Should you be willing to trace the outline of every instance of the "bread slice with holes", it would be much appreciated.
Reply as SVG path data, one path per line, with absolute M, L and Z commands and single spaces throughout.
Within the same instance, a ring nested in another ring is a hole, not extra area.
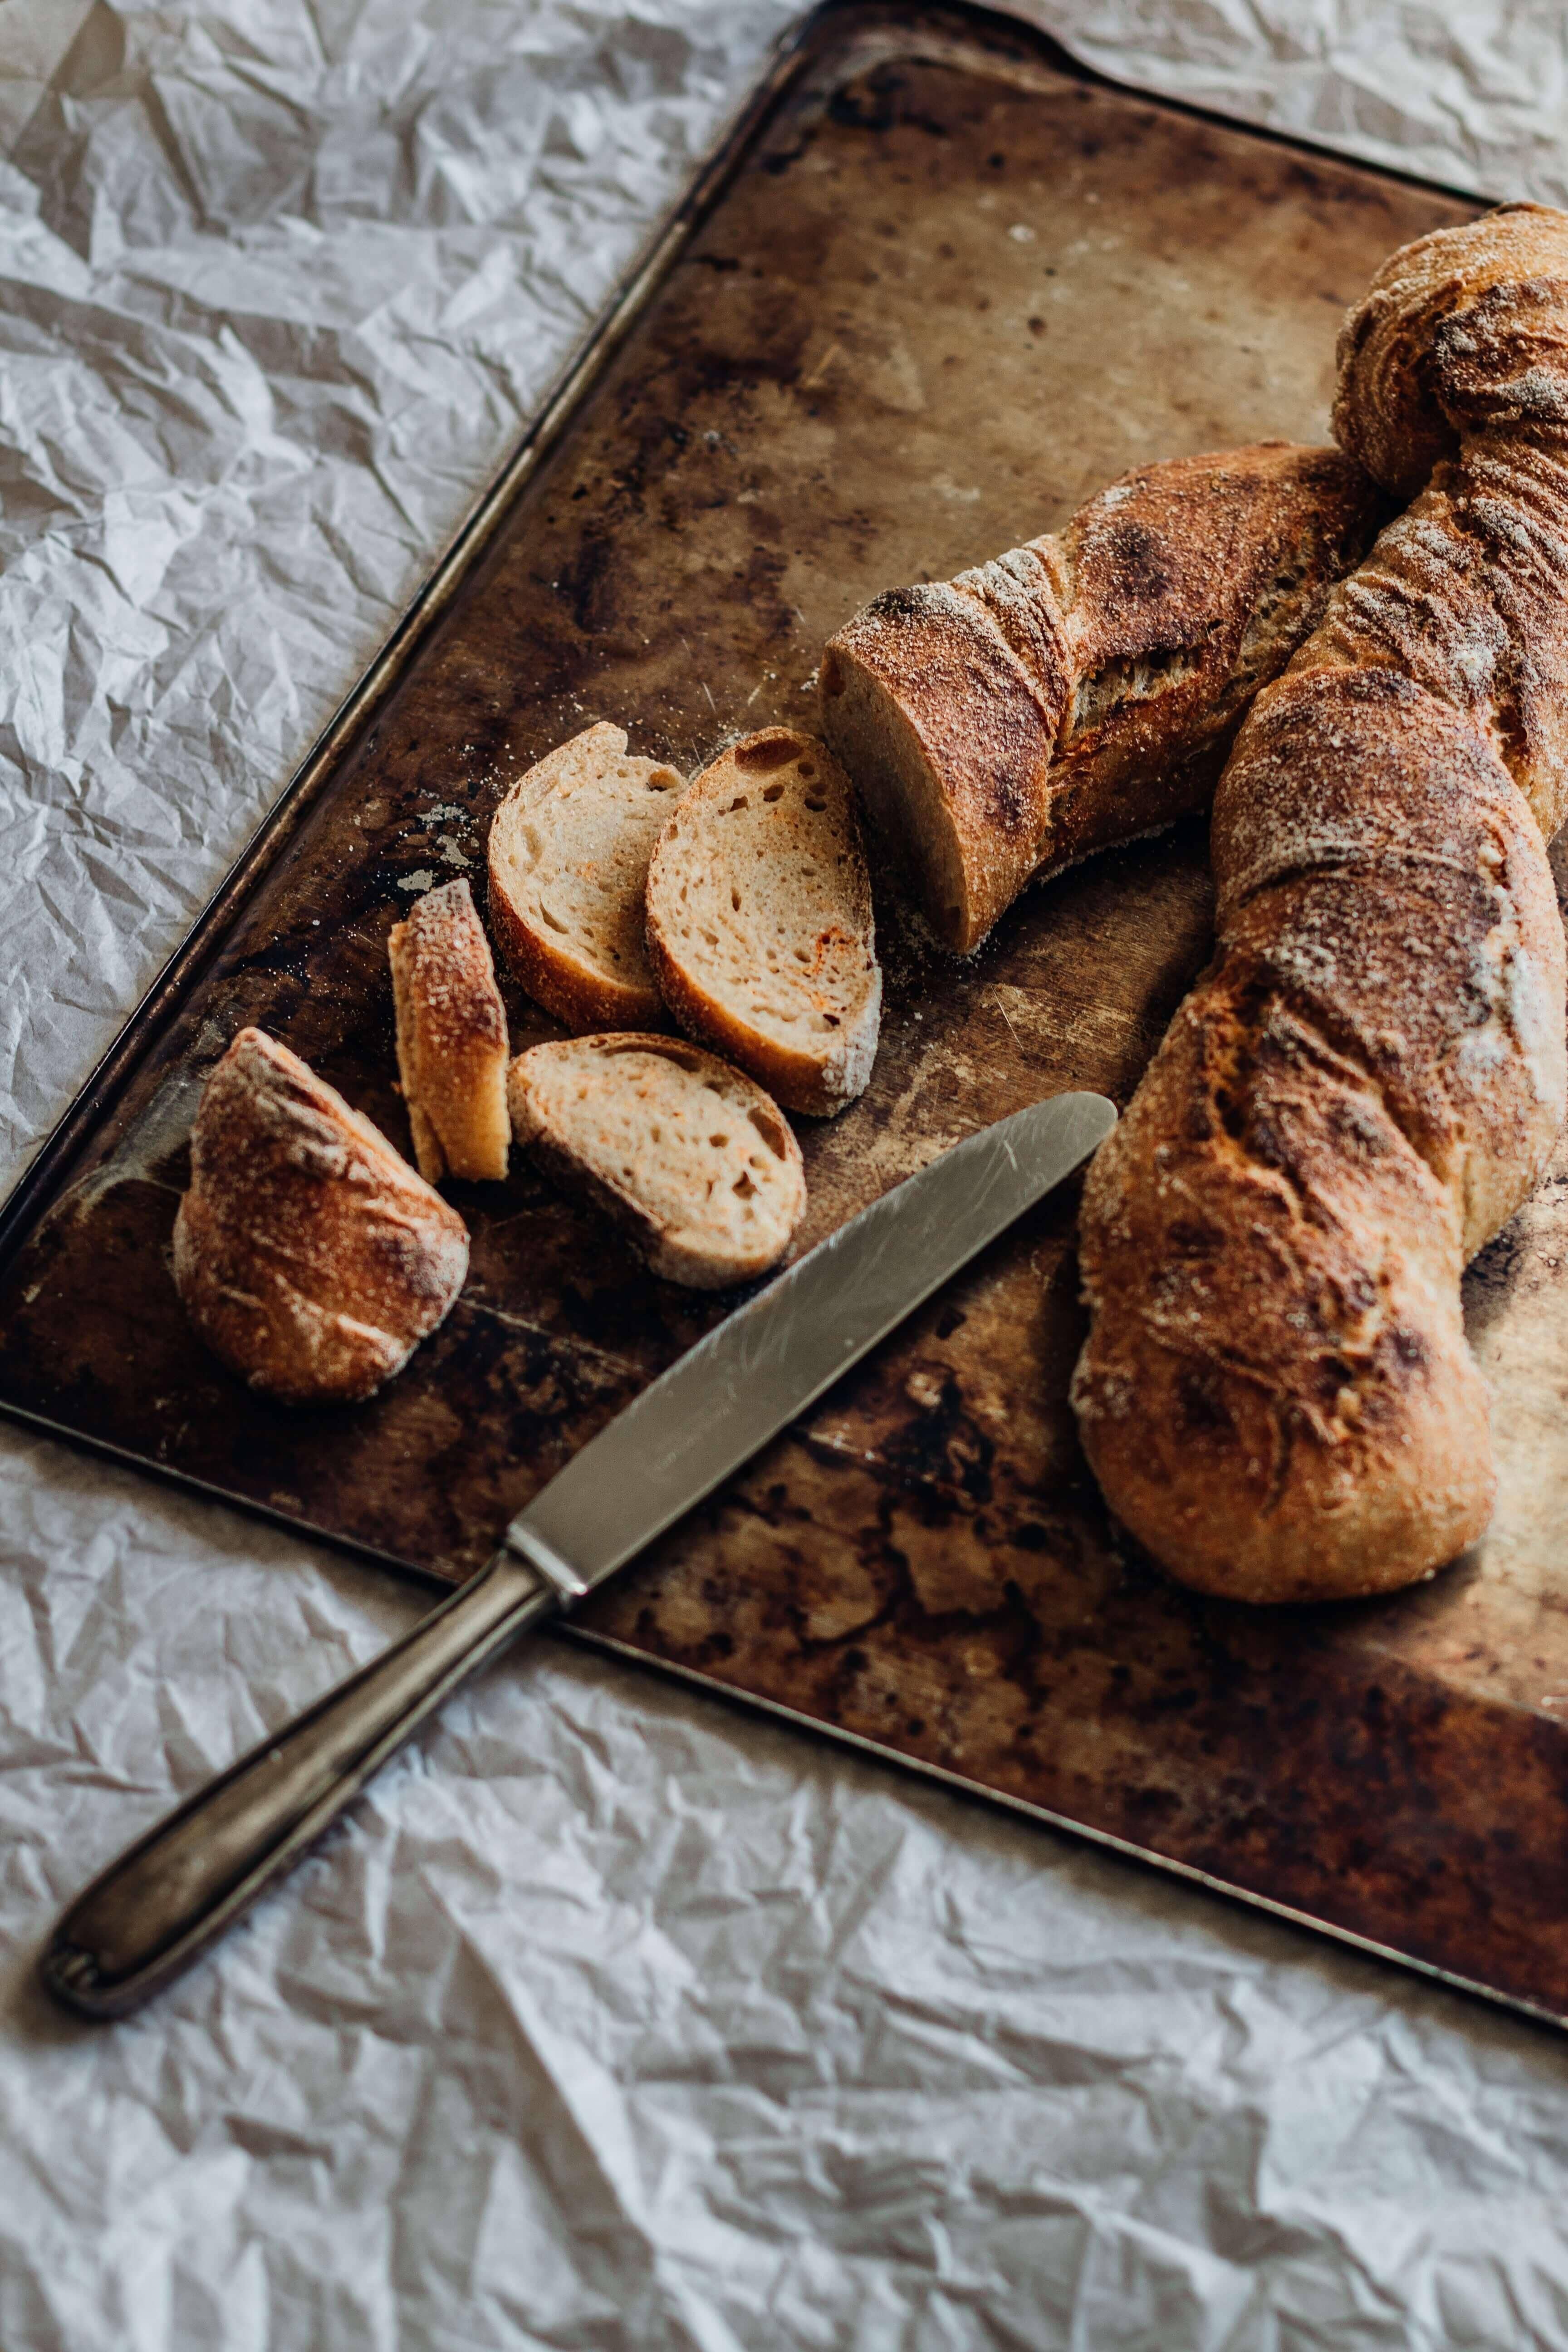
M 545 1044 L 520 1055 L 510 1066 L 509 1097 L 515 1138 L 564 1189 L 580 1189 L 634 1236 L 655 1274 L 689 1287 L 720 1288 L 753 1278 L 783 1256 L 804 1212 L 806 1191 L 799 1144 L 774 1102 L 742 1073 L 683 1039 L 651 1034 L 618 1034 Z
M 521 778 L 496 812 L 489 839 L 489 912 L 505 959 L 529 994 L 573 1031 L 663 1027 L 668 1019 L 646 952 L 644 908 L 650 850 L 686 781 L 668 764 L 628 754 L 625 730 L 601 721 L 552 751 Z
M 666 1002 L 680 1027 L 731 1058 L 791 1109 L 827 1117 L 864 1091 L 877 1050 L 882 991 L 867 866 L 849 779 L 823 744 L 809 735 L 774 726 L 726 749 L 693 782 L 659 835 L 647 873 L 648 958 Z
M 445 1177 L 500 1181 L 506 1177 L 510 1139 L 506 1091 L 509 1043 L 505 1009 L 496 983 L 490 949 L 465 877 L 424 894 L 388 937 L 399 1071 L 419 1173 L 432 1184 Z

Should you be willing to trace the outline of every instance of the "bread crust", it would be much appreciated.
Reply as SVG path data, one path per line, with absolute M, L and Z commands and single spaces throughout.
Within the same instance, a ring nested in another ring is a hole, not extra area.
M 646 959 L 643 908 L 647 859 L 671 796 L 685 790 L 685 780 L 668 763 L 629 756 L 626 730 L 599 721 L 544 756 L 515 784 L 497 810 L 489 838 L 489 918 L 505 961 L 527 992 L 573 1032 L 620 1029 L 656 1030 L 668 1025 L 665 1005 Z M 581 793 L 619 794 L 623 805 L 610 856 L 577 857 L 577 866 L 602 866 L 609 937 L 599 943 L 553 929 L 533 887 L 540 866 L 553 854 L 569 859 L 574 803 Z M 637 803 L 650 790 L 660 796 L 645 822 Z
M 1347 313 L 1340 331 L 1332 427 L 1339 445 L 1403 503 L 1415 499 L 1442 463 L 1458 456 L 1467 435 L 1493 425 L 1523 445 L 1537 424 L 1552 435 L 1563 421 L 1562 315 L 1565 215 L 1552 206 L 1520 202 L 1498 207 L 1472 222 L 1432 232 L 1396 250 L 1378 271 L 1366 293 Z
M 461 1289 L 468 1261 L 468 1234 L 461 1218 L 401 1158 L 379 1130 L 285 1046 L 253 1026 L 240 1031 L 206 1081 L 191 1139 L 192 1181 L 175 1217 L 173 1276 L 201 1339 L 250 1387 L 295 1405 L 361 1402 L 403 1368 L 416 1346 L 439 1325 Z
M 1111 844 L 1147 834 L 1206 803 L 1244 709 L 1315 624 L 1328 587 L 1366 548 L 1384 507 L 1373 484 L 1339 451 L 1268 443 L 1136 469 L 1090 500 L 1065 528 L 947 582 L 887 592 L 830 638 L 822 665 L 822 725 L 944 944 L 970 952 L 1026 885 Z
M 1080 1239 L 1091 1329 L 1073 1385 L 1082 1439 L 1110 1506 L 1160 1561 L 1200 1590 L 1258 1602 L 1355 1597 L 1429 1576 L 1483 1531 L 1496 1488 L 1484 1386 L 1465 1339 L 1458 1283 L 1464 1264 L 1523 1201 L 1544 1166 L 1568 1098 L 1563 935 L 1541 825 L 1559 821 L 1568 634 L 1568 216 L 1511 208 L 1394 255 L 1346 325 L 1336 424 L 1349 446 L 1401 490 L 1434 463 L 1435 478 L 1329 600 L 1321 624 L 1247 718 L 1215 797 L 1212 845 L 1218 896 L 1216 959 L 1191 994 L 1087 1181 Z
M 504 1181 L 510 1139 L 505 1091 L 509 1045 L 505 1010 L 496 982 L 490 949 L 464 877 L 420 897 L 388 938 L 400 1078 L 420 1173 L 432 1184 L 447 1175 L 468 1180 Z
M 693 782 L 659 837 L 647 874 L 647 950 L 663 998 L 679 1026 L 743 1069 L 789 1110 L 832 1117 L 863 1091 L 872 1073 L 879 1036 L 882 991 L 868 876 L 848 779 L 823 743 L 797 730 L 773 726 L 727 747 Z M 808 792 L 815 823 L 787 834 L 788 814 L 780 817 L 780 845 L 767 877 L 788 889 L 790 871 L 781 861 L 811 842 L 799 862 L 798 904 L 775 942 L 773 927 L 755 914 L 758 888 L 751 866 L 735 866 L 734 910 L 718 909 L 712 943 L 689 919 L 683 893 L 732 871 L 723 829 L 727 814 Z M 724 952 L 745 962 L 746 984 L 725 986 L 721 958 Z
M 540 1045 L 518 1056 L 510 1067 L 509 1096 L 516 1137 L 562 1190 L 581 1192 L 634 1238 L 654 1274 L 689 1287 L 719 1289 L 754 1278 L 779 1262 L 804 1213 L 806 1196 L 803 1160 L 795 1137 L 772 1098 L 745 1075 L 686 1040 L 656 1034 L 618 1034 Z M 647 1143 L 661 1141 L 660 1129 L 684 1120 L 689 1132 L 680 1146 L 693 1160 L 679 1206 L 661 1199 L 647 1161 Z M 644 1129 L 643 1155 L 622 1164 L 603 1130 L 605 1093 L 619 1093 L 615 1108 Z M 743 1213 L 729 1195 L 745 1192 Z M 713 1205 L 716 1180 L 724 1195 Z

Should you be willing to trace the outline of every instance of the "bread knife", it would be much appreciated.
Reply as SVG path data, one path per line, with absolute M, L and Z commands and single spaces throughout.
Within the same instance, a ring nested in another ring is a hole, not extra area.
M 39 1964 L 46 1989 L 73 2011 L 95 2020 L 126 2015 L 180 1974 L 325 1832 L 382 1766 L 456 1687 L 518 1636 L 591 1593 L 804 1411 L 941 1285 L 1089 1158 L 1116 1122 L 1114 1108 L 1100 1095 L 1068 1092 L 1031 1107 L 975 1133 L 868 1206 L 718 1325 L 586 1444 L 514 1519 L 492 1560 L 405 1637 L 188 1800 L 100 1875 L 63 1915 Z

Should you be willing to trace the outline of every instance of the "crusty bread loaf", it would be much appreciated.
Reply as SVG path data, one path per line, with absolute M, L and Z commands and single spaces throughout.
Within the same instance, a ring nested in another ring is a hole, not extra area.
M 1271 443 L 1139 468 L 1098 495 L 1056 536 L 1046 536 L 951 581 L 888 592 L 829 640 L 821 669 L 823 728 L 943 943 L 971 951 L 1026 883 L 1110 845 L 1154 831 L 1206 803 L 1240 718 L 1257 689 L 1279 673 L 1320 615 L 1327 590 L 1368 546 L 1384 504 L 1367 475 L 1338 451 Z
M 860 1093 L 869 1079 L 879 1037 L 881 993 L 868 877 L 849 782 L 824 745 L 809 735 L 773 726 L 730 746 L 695 780 L 658 840 L 647 875 L 648 956 L 664 998 L 680 1026 L 740 1066 L 791 1110 L 831 1116 Z
M 489 838 L 489 914 L 503 953 L 525 990 L 572 1030 L 665 1027 L 666 1012 L 647 962 L 645 940 L 645 894 L 648 856 L 685 780 L 668 764 L 629 755 L 625 730 L 599 722 L 548 754 L 518 782 L 497 810 Z
M 1511 1214 L 1539 1175 L 1564 1113 L 1564 942 L 1541 828 L 1559 824 L 1568 768 L 1568 215 L 1529 206 L 1424 238 L 1389 261 L 1342 334 L 1336 431 L 1392 489 L 1405 493 L 1435 466 L 1428 488 L 1330 601 L 1322 623 L 1247 718 L 1216 794 L 1213 832 L 1219 945 L 1086 1183 L 1081 1255 L 1092 1324 L 1073 1391 L 1085 1446 L 1112 1508 L 1185 1581 L 1236 1599 L 1284 1601 L 1373 1593 L 1431 1573 L 1482 1531 L 1495 1486 L 1484 1386 L 1465 1341 L 1458 1282 L 1464 1262 Z
M 401 1370 L 416 1345 L 440 1324 L 461 1288 L 468 1269 L 468 1240 L 462 1220 L 400 1157 L 377 1129 L 289 1050 L 254 1027 L 241 1030 L 206 1081 L 191 1139 L 192 1181 L 174 1225 L 174 1273 L 179 1294 L 201 1337 L 250 1387 L 293 1404 L 360 1401 Z
M 506 1176 L 510 1137 L 505 1086 L 509 1046 L 505 1010 L 496 982 L 489 947 L 466 878 L 458 878 L 423 895 L 388 937 L 399 1070 L 419 1171 L 432 1184 L 446 1176 L 500 1181 Z
M 799 1144 L 773 1101 L 748 1077 L 682 1038 L 622 1034 L 546 1044 L 519 1055 L 510 1068 L 510 1095 L 515 1135 L 565 1187 L 582 1189 L 635 1236 L 655 1274 L 694 1287 L 713 1289 L 751 1279 L 779 1261 L 805 1210 L 805 1188 Z

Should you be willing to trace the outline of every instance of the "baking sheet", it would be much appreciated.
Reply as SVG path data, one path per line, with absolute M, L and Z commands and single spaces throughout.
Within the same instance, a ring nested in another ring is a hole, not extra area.
M 879 586 L 950 572 L 1052 525 L 1137 456 L 1312 432 L 1327 398 L 1334 320 L 1386 252 L 1465 205 L 1090 85 L 997 20 L 865 5 L 827 16 L 722 185 L 442 602 L 357 733 L 288 808 L 244 898 L 212 919 L 179 1007 L 145 1022 L 121 1101 L 14 1212 L 0 1308 L 0 1402 L 416 1569 L 461 1576 L 489 1556 L 508 1519 L 585 1439 L 725 1307 L 653 1280 L 586 1210 L 521 1167 L 505 1188 L 458 1188 L 474 1239 L 470 1284 L 438 1336 L 368 1409 L 302 1415 L 250 1395 L 200 1349 L 171 1290 L 166 1262 L 189 1118 L 205 1071 L 247 1020 L 283 1037 L 400 1140 L 384 936 L 411 897 L 444 872 L 480 867 L 488 816 L 513 775 L 590 718 L 626 723 L 638 748 L 689 769 L 739 726 L 813 719 L 816 649 Z M 1551 1650 L 1521 1661 L 1511 1634 L 1520 1574 L 1549 1588 L 1556 1536 L 1538 1510 L 1561 1450 L 1536 1427 L 1528 1488 L 1506 1495 L 1495 1540 L 1426 1593 L 1380 1607 L 1258 1615 L 1177 1595 L 1103 1516 L 1064 1401 L 1079 1335 L 1068 1198 L 1030 1219 L 577 1621 L 608 1642 L 1552 2014 L 1568 2014 L 1568 1730 L 1534 1702 L 1565 1675 Z M 883 904 L 888 1015 L 874 1083 L 845 1116 L 804 1126 L 811 1241 L 961 1134 L 1065 1086 L 1126 1095 L 1209 943 L 1202 824 L 1092 864 L 1029 896 L 965 964 L 938 958 Z M 1520 1226 L 1473 1278 L 1505 1432 L 1529 1412 L 1552 1269 Z M 516 1043 L 551 1026 L 514 996 Z
M 7 2347 L 583 2342 L 633 2327 L 655 2343 L 973 2342 L 1195 2345 L 1556 2343 L 1563 2304 L 1562 2068 L 1552 2042 L 1158 1880 L 582 1656 L 542 1654 L 489 1681 L 360 1811 L 353 1831 L 153 2017 L 112 2037 L 77 2036 L 29 2005 L 25 1973 L 56 1905 L 121 1842 L 407 1622 L 420 1603 L 390 1580 L 16 1432 L 0 1432 L 5 2021 L 0 2063 L 0 2291 Z M 291 5 L 118 12 L 134 69 L 61 65 L 89 6 L 5 0 L 0 104 L 8 136 L 47 105 L 71 143 L 38 142 L 4 186 L 7 570 L 0 584 L 5 929 L 20 978 L 0 1001 L 11 1166 L 48 1125 L 386 623 L 511 428 L 510 400 L 544 379 L 749 77 L 782 8 L 443 6 L 437 40 L 422 0 L 316 12 L 313 38 Z M 1421 169 L 1549 198 L 1563 187 L 1562 30 L 1550 12 L 1104 7 L 1069 12 L 1108 69 L 1223 103 L 1299 109 L 1328 136 L 1431 142 Z M 145 635 L 106 568 L 128 471 L 179 548 Z M 456 127 L 468 223 L 400 164 L 400 141 L 424 110 Z M 369 572 L 330 522 L 361 498 L 384 520 Z M 255 175 L 273 116 L 294 126 L 292 177 Z M 501 248 L 504 315 L 455 299 Z M 518 58 L 548 91 L 544 134 L 516 101 Z M 237 396 L 190 417 L 191 378 L 209 367 Z M 174 141 L 147 94 L 149 58 L 182 125 Z M 203 436 L 221 429 L 225 478 L 212 494 Z M 509 107 L 486 111 L 473 94 L 510 74 Z M 102 669 L 72 649 L 104 636 L 121 656 Z M 38 677 L 48 726 L 19 731 Z M 486 356 L 503 322 L 512 366 Z

